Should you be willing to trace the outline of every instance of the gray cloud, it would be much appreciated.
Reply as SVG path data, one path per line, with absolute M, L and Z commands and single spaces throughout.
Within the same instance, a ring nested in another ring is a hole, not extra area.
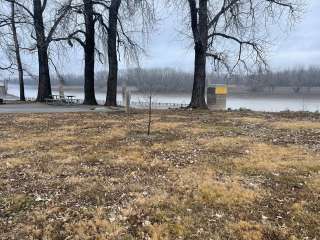
M 270 57 L 270 61 L 273 67 L 278 68 L 283 68 L 299 66 L 318 65 L 320 64 L 320 29 L 319 31 L 320 21 L 319 15 L 320 11 L 320 1 L 316 0 L 310 0 L 305 13 L 301 21 L 294 28 L 292 32 L 290 32 L 286 39 L 282 39 L 278 44 L 274 46 Z
M 268 60 L 272 68 L 277 69 L 281 69 L 291 67 L 300 66 L 319 65 L 320 57 L 320 20 L 319 16 L 320 10 L 320 0 L 310 0 L 305 2 L 307 3 L 305 12 L 300 20 L 293 28 L 290 32 L 281 34 L 275 37 L 276 41 L 272 44 L 273 46 L 268 53 Z M 192 71 L 193 65 L 193 51 L 192 47 L 188 47 L 189 41 L 177 32 L 182 22 L 173 17 L 170 17 L 159 23 L 159 31 L 152 36 L 149 48 L 149 57 L 143 59 L 143 67 L 171 67 L 178 68 L 189 71 Z M 277 28 L 274 32 L 280 32 Z
M 305 14 L 299 23 L 294 27 L 292 31 L 287 34 L 282 34 L 277 39 L 274 45 L 268 55 L 268 59 L 271 65 L 275 69 L 280 69 L 299 66 L 319 65 L 320 57 L 320 17 L 318 16 L 320 12 L 320 0 L 309 0 Z M 182 17 L 178 17 L 179 13 L 172 10 L 167 16 L 162 16 L 165 18 L 160 21 L 156 27 L 156 31 L 151 34 L 149 43 L 147 49 L 148 56 L 142 58 L 141 62 L 141 66 L 146 68 L 165 67 L 170 67 L 192 72 L 193 68 L 193 49 L 191 44 L 191 40 L 179 33 L 183 24 Z M 71 73 L 82 74 L 83 68 L 83 50 L 78 48 L 71 50 L 66 56 L 61 56 L 56 62 L 60 68 L 65 73 Z M 36 57 L 23 57 L 28 66 L 36 73 Z M 135 65 L 128 65 L 123 60 L 120 64 L 121 68 L 131 67 Z M 97 70 L 104 70 L 105 66 L 97 63 Z M 162 9 L 161 12 L 167 12 Z M 190 20 L 187 17 L 186 21 Z

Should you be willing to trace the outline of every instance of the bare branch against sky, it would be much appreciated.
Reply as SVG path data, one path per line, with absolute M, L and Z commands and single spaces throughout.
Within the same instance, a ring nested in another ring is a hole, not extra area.
M 320 24 L 320 19 L 318 15 L 320 11 L 320 1 L 316 0 L 306 0 L 306 7 L 304 15 L 299 22 L 290 33 L 281 34 L 277 39 L 277 44 L 273 46 L 268 56 L 271 67 L 275 69 L 284 69 L 290 67 L 315 65 L 319 62 L 320 56 L 320 33 L 317 28 Z M 158 15 L 160 19 L 156 27 L 156 31 L 151 34 L 148 47 L 147 48 L 148 56 L 143 58 L 140 62 L 142 67 L 148 68 L 161 67 L 173 67 L 187 71 L 192 71 L 193 65 L 193 49 L 190 45 L 190 40 L 180 34 L 178 30 L 181 29 L 182 19 L 187 16 L 177 16 L 171 12 L 168 15 L 168 10 L 163 7 L 158 10 Z M 59 66 L 62 67 L 61 71 L 66 73 L 70 72 L 77 73 L 83 69 L 83 57 L 79 49 L 74 48 L 69 50 L 68 54 L 69 58 L 63 59 L 59 59 Z M 28 54 L 27 56 L 23 56 L 26 65 L 35 72 L 37 72 L 35 57 Z M 128 67 L 126 61 L 119 62 L 119 69 Z M 98 65 L 96 70 L 105 70 L 105 66 Z

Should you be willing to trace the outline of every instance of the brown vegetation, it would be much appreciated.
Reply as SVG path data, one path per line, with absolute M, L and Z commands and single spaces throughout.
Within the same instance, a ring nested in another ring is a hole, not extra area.
M 10 115 L 0 115 L 0 218 L 0 239 L 234 239 L 258 240 L 263 239 L 317 239 L 320 234 L 320 158 L 319 115 L 291 113 L 269 114 L 242 112 L 230 112 L 161 111 L 154 113 L 151 137 L 146 135 L 147 114 L 140 112 L 127 115 L 119 113 L 22 114 Z

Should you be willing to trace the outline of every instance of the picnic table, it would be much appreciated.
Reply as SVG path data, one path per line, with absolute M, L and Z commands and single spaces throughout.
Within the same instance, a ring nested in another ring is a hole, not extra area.
M 69 96 L 71 95 L 65 97 L 67 97 L 67 103 L 70 104 L 74 104 L 75 102 L 75 96 L 71 96 L 73 95 Z
M 64 104 L 71 105 L 81 102 L 80 101 L 79 99 L 76 99 L 76 97 L 72 95 L 65 96 L 57 95 L 51 95 L 52 98 L 45 99 L 45 100 L 47 104 L 51 104 L 64 105 Z

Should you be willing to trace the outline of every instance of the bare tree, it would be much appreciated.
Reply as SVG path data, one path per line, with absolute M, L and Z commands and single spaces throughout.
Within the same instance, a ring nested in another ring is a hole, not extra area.
M 123 51 L 130 57 L 134 59 L 134 61 L 138 62 L 138 58 L 139 52 L 143 52 L 143 48 L 130 36 L 129 32 L 139 32 L 148 35 L 149 30 L 155 22 L 155 17 L 154 13 L 153 0 L 141 0 L 137 1 L 127 0 L 111 0 L 109 8 L 109 13 L 107 33 L 108 43 L 107 41 L 108 58 L 109 70 L 108 74 L 106 106 L 116 106 L 117 104 L 118 69 L 118 62 L 120 47 L 123 47 Z M 124 23 L 133 20 L 137 21 L 133 29 L 126 29 Z M 138 22 L 141 22 L 141 29 L 137 29 Z M 141 17 L 137 20 L 137 15 Z
M 109 1 L 103 0 L 84 0 L 78 1 L 74 0 L 73 2 L 75 3 L 72 8 L 72 14 L 69 19 L 70 24 L 68 29 L 69 33 L 68 36 L 60 38 L 54 39 L 56 41 L 66 40 L 72 47 L 74 42 L 78 43 L 83 48 L 84 52 L 84 60 L 85 64 L 84 69 L 84 91 L 85 95 L 84 104 L 89 105 L 98 105 L 95 97 L 95 53 L 99 53 L 98 54 L 100 58 L 101 53 L 96 46 L 96 34 L 97 36 L 96 28 L 97 22 L 103 31 L 107 31 L 108 28 L 105 22 L 105 17 L 102 12 L 103 9 L 110 11 L 110 7 L 108 5 Z
M 94 8 L 94 0 L 83 0 L 84 8 L 83 10 L 85 22 L 85 40 L 84 44 L 85 64 L 85 85 L 84 87 L 85 91 L 85 95 L 84 104 L 93 105 L 97 104 L 95 97 L 94 80 L 95 58 L 95 31 Z
M 69 12 L 71 8 L 71 0 L 61 1 L 55 1 L 56 8 L 50 8 L 49 10 L 55 13 L 53 18 L 46 21 L 45 22 L 44 13 L 48 8 L 48 1 L 46 0 L 43 1 L 39 0 L 33 0 L 29 2 L 24 1 L 24 2 L 16 0 L 2 0 L 0 1 L 12 3 L 19 9 L 20 13 L 24 15 L 25 20 L 25 24 L 31 25 L 35 34 L 34 37 L 32 32 L 31 36 L 36 42 L 35 47 L 28 48 L 31 50 L 37 49 L 38 59 L 39 77 L 38 92 L 37 101 L 43 101 L 47 98 L 51 98 L 52 96 L 49 65 L 49 59 L 48 52 L 49 46 L 52 40 L 58 29 L 60 23 Z M 31 5 L 32 9 L 27 8 Z M 49 23 L 52 23 L 49 27 Z
M 15 14 L 16 16 L 15 9 L 15 5 L 12 1 L 11 3 L 11 19 L 10 17 L 11 22 L 12 38 L 13 36 L 14 49 L 17 67 L 18 73 L 19 82 L 20 92 L 20 101 L 25 101 L 24 78 L 23 69 L 23 68 L 20 51 L 20 46 L 18 38 L 17 30 L 16 25 L 16 19 Z
M 121 0 L 112 0 L 109 9 L 109 27 L 107 31 L 108 35 L 107 50 L 108 48 L 108 60 L 109 68 L 107 86 L 107 94 L 106 101 L 105 105 L 110 106 L 117 106 L 117 92 L 118 70 L 118 65 L 117 42 L 117 36 L 118 28 L 117 30 L 118 21 L 118 17 Z
M 95 51 L 100 55 L 100 51 L 96 47 L 96 25 L 98 17 L 102 15 L 95 10 L 95 5 L 100 1 L 86 0 L 73 0 L 73 4 L 72 6 L 71 13 L 68 17 L 67 22 L 65 25 L 65 31 L 69 33 L 65 36 L 58 38 L 54 38 L 53 41 L 67 41 L 70 46 L 73 47 L 74 43 L 78 43 L 83 49 L 84 53 L 84 93 L 85 97 L 83 103 L 87 105 L 98 105 L 95 96 Z
M 85 56 L 85 104 L 95 105 L 96 101 L 94 95 L 94 74 L 95 52 L 98 53 L 99 61 L 102 54 L 98 49 L 95 35 L 97 35 L 102 42 L 106 42 L 109 69 L 108 74 L 106 106 L 116 106 L 118 71 L 118 60 L 121 46 L 124 53 L 132 57 L 136 60 L 139 52 L 142 49 L 128 32 L 136 32 L 136 29 L 126 29 L 129 25 L 124 24 L 135 18 L 139 9 L 143 20 L 143 25 L 144 29 L 139 32 L 146 30 L 153 19 L 153 5 L 148 3 L 153 0 L 142 0 L 138 1 L 130 0 L 95 0 L 83 0 L 82 4 L 78 3 L 72 12 L 84 15 L 84 23 L 75 17 L 72 21 L 75 25 L 66 39 L 72 46 L 72 42 L 78 42 L 84 48 Z M 98 27 L 100 31 L 95 31 Z M 121 8 L 121 3 L 124 6 Z
M 190 18 L 195 55 L 194 72 L 194 82 L 190 107 L 195 108 L 206 108 L 205 96 L 206 74 L 207 58 L 212 58 L 214 63 L 222 64 L 230 73 L 237 66 L 241 65 L 247 68 L 248 62 L 256 63 L 266 65 L 266 61 L 264 53 L 267 42 L 267 36 L 263 35 L 264 31 L 263 26 L 267 27 L 271 24 L 270 20 L 283 20 L 285 16 L 294 17 L 298 6 L 294 0 L 225 0 L 221 1 L 213 0 L 187 0 L 190 14 Z M 218 48 L 221 44 L 222 48 Z
M 12 63 L 10 68 L 13 72 L 15 69 L 12 65 L 16 65 L 19 74 L 20 96 L 20 101 L 25 101 L 24 87 L 23 74 L 23 70 L 20 52 L 20 49 L 16 24 L 16 22 L 21 23 L 21 20 L 18 21 L 16 18 L 16 14 L 15 7 L 14 3 L 10 3 L 10 7 L 6 5 L 1 8 L 2 12 L 0 14 L 0 27 L 2 31 L 2 36 L 5 38 L 2 38 L 3 44 L 6 45 L 1 48 L 6 49 L 6 51 L 8 58 Z M 9 68 L 6 67 L 7 71 Z M 13 44 L 10 43 L 13 42 Z

